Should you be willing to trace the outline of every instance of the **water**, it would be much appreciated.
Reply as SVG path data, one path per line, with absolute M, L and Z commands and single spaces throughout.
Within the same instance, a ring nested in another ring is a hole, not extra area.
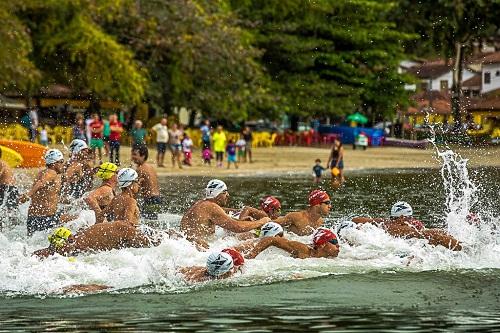
M 405 331 L 472 331 L 500 329 L 500 249 L 498 233 L 494 226 L 499 224 L 499 189 L 500 173 L 497 168 L 467 170 L 460 167 L 460 159 L 452 162 L 448 159 L 443 170 L 398 170 L 350 173 L 346 187 L 332 194 L 333 210 L 325 222 L 332 225 L 356 215 L 387 216 L 391 205 L 398 200 L 408 201 L 414 208 L 415 215 L 423 220 L 428 227 L 437 226 L 445 227 L 466 244 L 463 252 L 452 252 L 440 247 L 428 247 L 425 241 L 394 239 L 375 227 L 368 225 L 347 235 L 353 244 L 342 243 L 340 257 L 334 260 L 322 259 L 299 260 L 287 257 L 278 250 L 267 251 L 254 260 L 247 261 L 242 274 L 227 280 L 194 285 L 186 284 L 176 271 L 179 266 L 202 265 L 207 254 L 199 252 L 186 241 L 165 239 L 159 247 L 148 249 L 130 249 L 80 256 L 74 261 L 57 256 L 41 262 L 29 255 L 34 250 L 46 245 L 46 234 L 40 233 L 26 240 L 24 226 L 10 227 L 0 235 L 0 331 L 173 331 L 230 331 L 253 332 L 282 331 L 367 331 L 382 330 Z M 226 177 L 234 207 L 244 204 L 257 205 L 260 196 L 272 194 L 280 198 L 285 211 L 306 208 L 307 193 L 315 187 L 309 177 L 292 175 L 277 177 Z M 161 215 L 161 224 L 176 227 L 184 210 L 199 197 L 208 178 L 198 177 L 162 178 L 162 191 L 168 203 Z M 61 290 L 66 285 L 96 283 L 112 286 L 111 291 L 95 295 L 79 296 L 63 295 Z M 464 222 L 468 211 L 475 211 L 483 220 L 479 227 Z M 230 237 L 215 242 L 212 247 L 217 250 L 237 242 Z M 308 237 L 298 237 L 301 241 L 308 242 Z M 21 207 L 22 215 L 26 215 L 26 207 Z M 443 159 L 456 157 L 444 154 Z M 84 212 L 83 219 L 90 218 Z

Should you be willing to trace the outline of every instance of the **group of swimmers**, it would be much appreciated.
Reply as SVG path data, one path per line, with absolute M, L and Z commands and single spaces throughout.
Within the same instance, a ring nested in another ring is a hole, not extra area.
M 94 169 L 92 162 L 92 154 L 83 140 L 74 140 L 69 147 L 70 157 L 66 163 L 62 152 L 56 149 L 49 149 L 45 155 L 46 168 L 38 174 L 31 189 L 18 197 L 19 204 L 31 200 L 28 211 L 27 228 L 28 236 L 37 231 L 50 230 L 49 247 L 35 251 L 34 255 L 43 258 L 53 255 L 74 256 L 82 253 L 134 247 L 149 247 L 159 245 L 164 237 L 185 238 L 201 251 L 209 250 L 210 242 L 216 238 L 216 227 L 224 229 L 226 234 L 235 236 L 240 242 L 233 247 L 209 254 L 205 267 L 183 267 L 179 271 L 188 281 L 200 281 L 229 277 L 243 265 L 246 259 L 253 259 L 270 247 L 282 249 L 295 258 L 336 258 L 340 250 L 339 238 L 347 228 L 357 228 L 360 224 L 371 223 L 381 228 L 394 237 L 427 239 L 430 245 L 441 245 L 455 251 L 461 250 L 461 243 L 442 230 L 426 228 L 423 223 L 413 217 L 411 206 L 405 202 L 398 202 L 392 208 L 390 218 L 373 218 L 357 217 L 333 230 L 325 226 L 323 218 L 329 215 L 332 205 L 328 192 L 318 189 L 309 192 L 307 209 L 281 214 L 281 202 L 273 196 L 262 197 L 258 209 L 247 205 L 241 209 L 228 208 L 229 192 L 225 183 L 217 179 L 210 180 L 205 189 L 205 197 L 195 202 L 182 217 L 179 230 L 157 230 L 140 224 L 141 215 L 150 218 L 154 217 L 155 209 L 161 202 L 157 175 L 153 167 L 147 163 L 148 149 L 143 145 L 133 146 L 132 159 L 136 168 L 120 168 L 112 163 L 106 162 Z M 76 217 L 58 212 L 59 203 L 68 203 L 82 197 L 88 208 L 95 212 L 95 224 L 82 229 L 73 231 L 63 225 Z M 0 186 L 10 189 L 14 186 L 12 172 L 5 163 L 0 163 Z M 310 244 L 291 239 L 293 235 L 310 237 Z M 91 188 L 95 176 L 103 182 L 95 189 Z

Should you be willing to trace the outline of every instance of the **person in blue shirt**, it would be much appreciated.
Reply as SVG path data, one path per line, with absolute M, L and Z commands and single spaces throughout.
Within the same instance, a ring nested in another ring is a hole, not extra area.
M 316 159 L 315 161 L 315 165 L 313 167 L 313 172 L 314 182 L 316 183 L 320 183 L 321 181 L 322 175 L 325 169 L 325 168 L 321 166 L 321 161 L 320 159 Z
M 231 162 L 232 163 L 234 163 L 236 169 L 238 168 L 238 164 L 236 154 L 237 148 L 234 142 L 231 138 L 226 146 L 227 159 L 227 163 L 228 161 L 227 167 L 229 170 Z

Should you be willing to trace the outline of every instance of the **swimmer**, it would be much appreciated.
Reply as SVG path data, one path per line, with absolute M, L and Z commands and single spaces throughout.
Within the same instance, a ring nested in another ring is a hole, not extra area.
M 18 188 L 16 187 L 13 170 L 6 162 L 2 160 L 2 150 L 0 147 L 0 206 L 7 208 L 7 211 L 11 211 L 17 209 L 19 197 Z M 2 229 L 3 221 L 7 220 L 5 215 L 0 218 L 0 232 Z
M 83 194 L 91 189 L 93 180 L 93 162 L 91 152 L 84 140 L 74 139 L 69 146 L 69 149 L 71 156 L 67 163 L 62 179 L 63 180 L 62 193 L 63 198 L 74 199 L 82 198 Z
M 149 247 L 159 245 L 160 240 L 153 240 L 148 237 L 137 227 L 127 222 L 120 221 L 109 223 L 102 223 L 93 225 L 73 235 L 71 231 L 64 227 L 59 227 L 48 237 L 50 245 L 46 248 L 35 251 L 33 255 L 43 258 L 56 254 L 64 256 L 75 256 L 82 253 L 103 251 L 107 251 L 115 249 Z
M 329 214 L 331 207 L 331 201 L 329 195 L 324 191 L 318 189 L 312 191 L 309 196 L 309 207 L 302 211 L 288 213 L 288 214 L 275 220 L 278 223 L 286 227 L 289 231 L 301 236 L 312 234 L 315 230 L 324 224 L 323 217 L 325 217 Z
M 308 245 L 301 242 L 289 240 L 281 237 L 266 237 L 259 241 L 255 246 L 244 258 L 252 259 L 268 248 L 272 246 L 279 248 L 289 253 L 292 257 L 301 259 L 312 258 L 334 258 L 338 256 L 339 248 L 337 237 L 331 230 L 324 228 L 319 228 L 313 233 L 312 240 L 312 244 Z
M 157 219 L 159 206 L 162 202 L 159 188 L 158 177 L 154 167 L 146 162 L 148 157 L 148 149 L 146 145 L 133 145 L 131 159 L 137 166 L 136 170 L 139 178 L 139 186 L 140 190 L 139 195 L 140 196 L 139 203 L 142 216 L 149 219 Z
M 218 279 L 224 279 L 230 277 L 236 273 L 244 263 L 244 258 L 238 251 L 229 248 L 217 253 L 211 253 L 207 259 L 206 267 L 197 266 L 191 267 L 184 267 L 179 269 L 179 272 L 183 274 L 186 280 L 190 282 L 201 282 Z
M 254 239 L 241 243 L 234 247 L 238 252 L 246 253 L 253 249 L 258 242 L 263 238 L 268 237 L 284 237 L 284 230 L 282 226 L 276 222 L 270 221 L 262 226 L 254 235 L 260 238 Z
M 31 198 L 31 202 L 28 211 L 27 228 L 27 232 L 29 236 L 33 234 L 33 232 L 45 230 L 61 224 L 60 215 L 57 211 L 57 207 L 59 202 L 59 195 L 61 188 L 61 176 L 64 166 L 64 158 L 62 153 L 56 149 L 49 149 L 45 154 L 44 158 L 47 167 L 38 174 L 30 191 L 20 196 L 19 201 L 21 203 L 27 202 Z
M 279 218 L 281 213 L 281 205 L 280 201 L 276 198 L 272 196 L 265 196 L 260 201 L 260 210 L 249 206 L 242 207 L 244 208 L 240 210 L 229 208 L 223 208 L 229 215 L 230 217 L 241 220 L 247 220 L 251 221 L 260 219 L 267 216 L 273 220 Z
M 427 229 L 422 222 L 414 218 L 412 208 L 407 202 L 400 201 L 395 203 L 391 209 L 391 216 L 389 219 L 385 218 L 377 218 L 357 217 L 352 219 L 352 221 L 358 224 L 369 223 L 377 224 L 387 231 L 391 236 L 405 238 L 414 238 L 427 239 L 431 245 L 441 245 L 453 251 L 460 251 L 462 247 L 459 241 L 454 238 L 443 230 L 435 228 L 431 228 Z
M 117 174 L 118 166 L 110 162 L 105 162 L 100 165 L 97 169 L 96 173 L 96 177 L 102 179 L 102 183 L 100 187 L 90 192 L 88 196 L 84 200 L 88 207 L 95 212 L 95 216 L 102 214 L 102 210 L 110 204 L 112 200 L 115 196 L 115 189 L 118 183 Z
M 181 219 L 180 226 L 180 230 L 185 234 L 187 239 L 196 244 L 199 249 L 208 249 L 208 238 L 215 235 L 215 227 L 216 225 L 224 229 L 237 233 L 241 233 L 253 230 L 259 228 L 270 220 L 267 216 L 256 221 L 239 221 L 228 216 L 224 211 L 222 207 L 227 204 L 229 197 L 226 184 L 222 180 L 213 179 L 207 184 L 205 199 L 198 201 L 191 206 Z
M 96 223 L 103 223 L 105 218 L 108 221 L 116 221 L 118 220 L 127 222 L 133 225 L 138 225 L 140 222 L 140 214 L 135 197 L 139 190 L 138 179 L 138 175 L 136 171 L 130 168 L 124 168 L 117 172 L 117 179 L 118 185 L 121 189 L 121 193 L 113 197 L 110 203 L 102 210 L 100 214 L 96 215 Z

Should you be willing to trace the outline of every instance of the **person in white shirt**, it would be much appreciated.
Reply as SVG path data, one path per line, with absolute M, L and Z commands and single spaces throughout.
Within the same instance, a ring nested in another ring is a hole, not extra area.
M 157 152 L 157 156 L 156 160 L 158 167 L 164 167 L 164 159 L 168 141 L 169 141 L 169 136 L 167 124 L 167 118 L 162 118 L 161 121 L 152 128 L 156 133 Z
M 191 166 L 192 150 L 193 142 L 186 132 L 184 132 L 184 137 L 182 141 L 182 148 L 184 155 L 184 159 L 183 163 L 186 165 Z

